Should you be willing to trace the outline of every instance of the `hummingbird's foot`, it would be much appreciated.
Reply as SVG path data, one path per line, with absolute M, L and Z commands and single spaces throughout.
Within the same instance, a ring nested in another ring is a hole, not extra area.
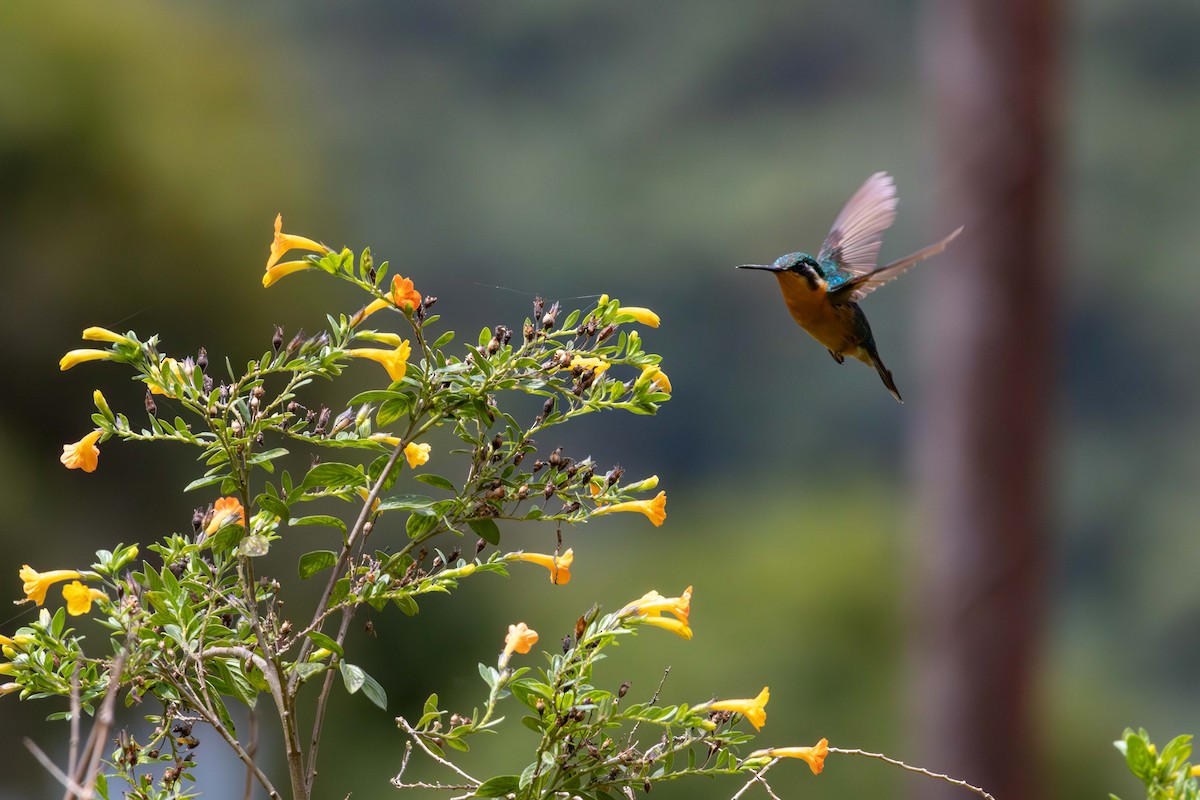
M 844 356 L 831 350 L 828 350 L 832 358 L 839 364 L 843 364 L 845 360 Z

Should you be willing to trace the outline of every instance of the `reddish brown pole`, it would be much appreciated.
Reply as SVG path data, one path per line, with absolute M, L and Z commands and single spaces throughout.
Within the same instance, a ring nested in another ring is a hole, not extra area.
M 1060 3 L 1052 0 L 926 0 L 924 49 L 927 81 L 934 111 L 942 228 L 965 224 L 965 232 L 948 251 L 941 269 L 924 273 L 918 333 L 923 385 L 916 409 L 915 476 L 920 553 L 914 624 L 914 721 L 924 743 L 923 764 L 981 786 L 1001 800 L 1029 800 L 1037 796 L 1037 675 L 1050 538 L 1049 440 L 1054 413 L 1061 259 L 1055 242 L 1054 190 Z M 963 799 L 961 788 L 921 786 L 916 793 L 923 798 Z

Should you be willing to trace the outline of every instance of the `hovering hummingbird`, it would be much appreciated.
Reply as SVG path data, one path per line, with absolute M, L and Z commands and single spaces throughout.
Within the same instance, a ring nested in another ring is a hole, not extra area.
M 767 270 L 774 273 L 791 316 L 802 328 L 827 349 L 840 365 L 848 355 L 874 367 L 889 391 L 899 402 L 903 401 L 890 372 L 880 359 L 869 324 L 857 301 L 895 278 L 915 264 L 942 251 L 962 230 L 962 226 L 943 239 L 904 258 L 881 267 L 876 266 L 883 233 L 895 220 L 897 200 L 893 179 L 886 173 L 880 172 L 868 178 L 843 207 L 815 258 L 802 251 L 783 255 L 769 265 L 746 264 L 736 268 Z

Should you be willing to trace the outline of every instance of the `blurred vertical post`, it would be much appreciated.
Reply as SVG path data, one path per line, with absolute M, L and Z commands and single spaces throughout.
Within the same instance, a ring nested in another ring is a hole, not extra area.
M 964 223 L 966 232 L 951 247 L 936 275 L 925 272 L 918 332 L 923 384 L 916 408 L 915 457 L 920 555 L 914 647 L 916 724 L 924 741 L 923 763 L 984 787 L 997 797 L 1027 800 L 1037 795 L 1036 677 L 1045 610 L 1045 581 L 1049 551 L 1049 435 L 1056 406 L 1054 389 L 1061 262 L 1056 248 L 1054 204 L 1060 0 L 925 0 L 923 52 L 933 110 L 942 229 Z M 962 800 L 962 789 L 923 786 L 919 796 Z

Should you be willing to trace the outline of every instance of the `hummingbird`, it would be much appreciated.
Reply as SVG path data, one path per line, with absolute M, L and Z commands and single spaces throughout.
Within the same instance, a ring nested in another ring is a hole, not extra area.
M 890 372 L 880 358 L 870 326 L 858 302 L 877 288 L 891 281 L 917 263 L 941 252 L 964 228 L 959 228 L 941 240 L 899 260 L 877 268 L 877 261 L 883 234 L 893 223 L 896 215 L 897 197 L 893 180 L 886 172 L 878 172 L 868 178 L 845 204 L 815 257 L 803 252 L 786 253 L 769 265 L 745 264 L 736 268 L 766 270 L 774 273 L 791 317 L 811 336 L 824 346 L 837 363 L 843 364 L 847 355 L 875 368 L 887 389 L 899 402 L 903 401 Z

